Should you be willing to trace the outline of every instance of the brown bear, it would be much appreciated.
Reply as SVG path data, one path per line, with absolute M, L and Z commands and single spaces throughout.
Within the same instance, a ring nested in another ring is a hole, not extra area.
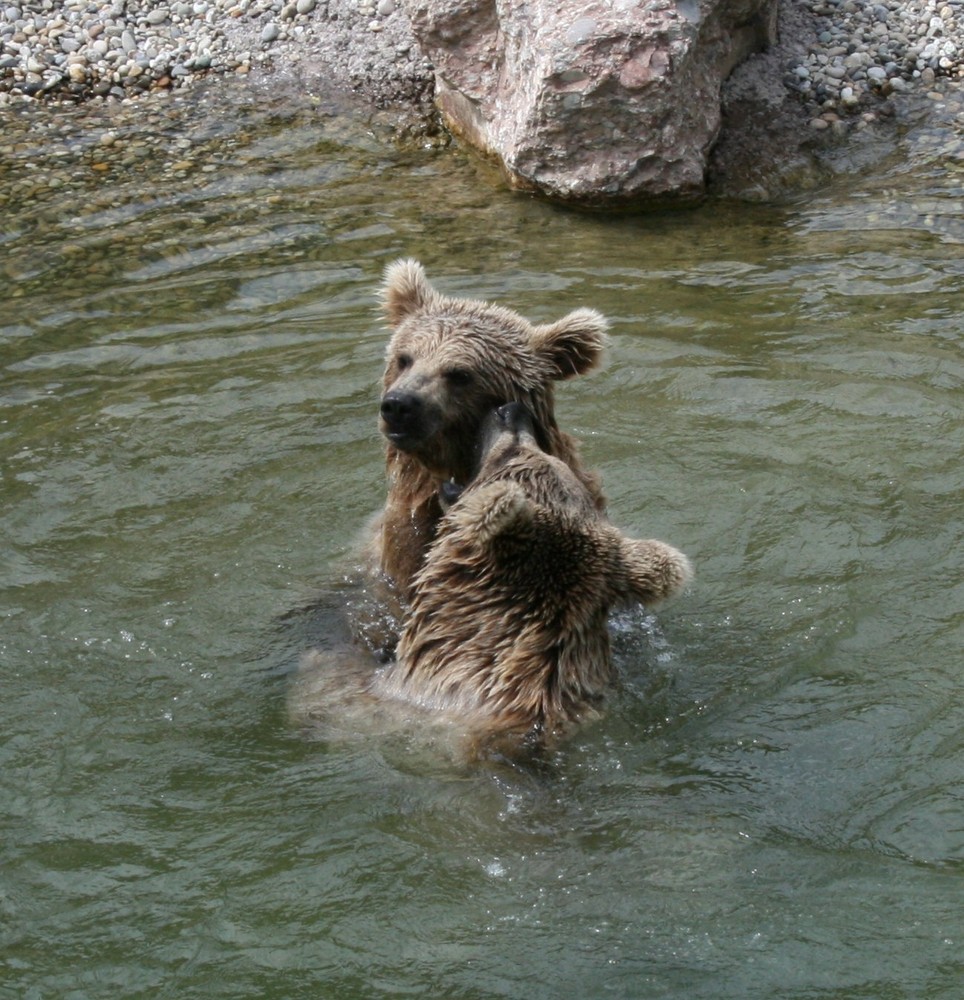
M 493 408 L 512 401 L 522 402 L 533 416 L 538 447 L 567 464 L 587 489 L 592 505 L 603 507 L 601 489 L 596 476 L 582 469 L 575 441 L 558 428 L 554 413 L 553 383 L 587 372 L 599 363 L 606 339 L 606 321 L 599 313 L 582 307 L 553 323 L 535 326 L 513 311 L 484 302 L 443 296 L 430 285 L 419 262 L 406 258 L 387 267 L 382 290 L 383 306 L 392 334 L 388 347 L 380 409 L 380 427 L 385 438 L 388 491 L 386 505 L 373 530 L 371 559 L 403 601 L 409 596 L 413 579 L 434 536 L 442 511 L 438 494 L 442 482 L 467 482 L 476 464 L 480 425 Z
M 369 691 L 420 706 L 455 721 L 463 732 L 541 742 L 595 711 L 610 679 L 611 668 L 607 617 L 612 606 L 637 602 L 652 605 L 677 594 L 691 575 L 687 557 L 670 546 L 656 540 L 636 541 L 623 536 L 599 511 L 597 496 L 565 462 L 545 452 L 534 417 L 520 404 L 511 403 L 494 410 L 484 423 L 476 449 L 478 472 L 457 500 L 443 489 L 443 498 L 455 501 L 439 523 L 437 535 L 413 581 L 409 611 L 393 663 L 374 676 Z

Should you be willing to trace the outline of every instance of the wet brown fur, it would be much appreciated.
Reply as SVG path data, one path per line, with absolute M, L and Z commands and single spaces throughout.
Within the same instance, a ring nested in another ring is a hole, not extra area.
M 554 413 L 553 383 L 590 371 L 599 363 L 606 339 L 604 317 L 591 309 L 577 309 L 553 324 L 533 325 L 512 310 L 478 301 L 446 297 L 431 287 L 419 262 L 406 258 L 387 267 L 382 291 L 383 311 L 392 330 L 383 380 L 383 400 L 390 391 L 416 392 L 424 403 L 429 434 L 403 450 L 387 440 L 386 453 L 388 492 L 385 508 L 374 526 L 372 555 L 377 566 L 403 598 L 407 597 L 442 515 L 438 499 L 439 484 L 448 479 L 466 482 L 475 462 L 481 422 L 493 408 L 513 400 L 522 401 L 535 418 L 541 447 L 571 467 L 599 509 L 604 505 L 599 479 L 582 467 L 575 440 L 558 428 Z
M 613 606 L 635 602 L 651 605 L 677 594 L 691 574 L 686 556 L 660 541 L 636 541 L 623 536 L 600 512 L 595 495 L 564 462 L 544 453 L 529 424 L 510 423 L 495 432 L 475 479 L 440 522 L 438 534 L 414 580 L 410 612 L 397 649 L 397 662 L 377 676 L 372 692 L 401 699 L 456 719 L 470 731 L 548 737 L 592 712 L 603 696 L 611 671 L 607 615 Z

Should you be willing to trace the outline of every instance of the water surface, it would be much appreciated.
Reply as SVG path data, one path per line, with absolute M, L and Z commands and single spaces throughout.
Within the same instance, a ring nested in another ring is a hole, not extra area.
M 381 123 L 324 103 L 239 90 L 229 101 L 204 92 L 133 121 L 93 109 L 57 112 L 47 130 L 26 121 L 0 166 L 0 490 L 2 706 L 0 710 L 0 995 L 14 997 L 290 997 L 959 998 L 964 982 L 964 678 L 962 674 L 962 207 L 959 163 L 919 119 L 908 118 L 894 159 L 780 207 L 713 203 L 691 213 L 601 220 L 510 195 L 460 152 L 394 145 Z M 384 265 L 401 254 L 418 256 L 445 292 L 494 298 L 541 322 L 590 304 L 613 321 L 607 368 L 561 387 L 558 413 L 604 476 L 612 517 L 628 533 L 665 538 L 691 555 L 699 576 L 687 596 L 658 615 L 623 615 L 614 622 L 619 680 L 605 716 L 538 766 L 463 770 L 404 740 L 310 739 L 290 726 L 283 707 L 290 670 L 327 623 L 292 611 L 332 580 L 385 490 L 374 410 L 385 338 L 373 297 Z

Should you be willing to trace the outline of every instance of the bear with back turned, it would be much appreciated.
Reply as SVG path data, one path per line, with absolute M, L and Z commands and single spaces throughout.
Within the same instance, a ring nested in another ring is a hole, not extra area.
M 595 712 L 612 674 L 607 619 L 612 607 L 637 603 L 652 606 L 678 594 L 692 573 L 686 556 L 661 541 L 628 539 L 599 512 L 595 497 L 572 469 L 542 449 L 534 420 L 524 407 L 514 402 L 493 410 L 480 430 L 478 468 L 460 496 L 450 484 L 443 492 L 443 500 L 452 502 L 411 588 L 410 609 L 399 642 L 396 661 L 374 677 L 371 692 L 418 706 L 453 720 L 465 732 L 543 742 Z

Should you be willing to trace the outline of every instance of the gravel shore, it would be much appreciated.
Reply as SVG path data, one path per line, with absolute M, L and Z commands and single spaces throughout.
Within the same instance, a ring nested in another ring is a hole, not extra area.
M 821 19 L 816 41 L 809 44 L 807 56 L 791 68 L 788 84 L 823 105 L 856 107 L 863 93 L 876 91 L 885 96 L 893 92 L 906 92 L 917 82 L 930 87 L 938 76 L 961 77 L 964 73 L 960 40 L 964 31 L 964 6 L 960 0 L 861 2 L 854 0 L 816 0 L 811 9 Z
M 115 0 L 0 0 L 0 107 L 22 102 L 55 104 L 101 102 L 125 104 L 150 92 L 179 90 L 202 79 L 220 75 L 263 81 L 270 86 L 292 85 L 308 93 L 354 92 L 379 108 L 398 108 L 405 129 L 431 132 L 433 69 L 418 48 L 399 0 Z M 754 173 L 754 160 L 785 156 L 788 148 L 822 136 L 832 140 L 894 115 L 894 104 L 904 94 L 940 96 L 964 90 L 964 0 L 780 0 L 780 41 L 767 52 L 754 56 L 736 70 L 724 90 L 724 129 L 710 172 L 724 177 L 742 157 L 747 172 Z
M 166 4 L 143 0 L 37 0 L 30 2 L 0 2 L 0 102 L 22 96 L 63 102 L 90 99 L 124 99 L 158 89 L 175 89 L 212 74 L 279 75 L 302 79 L 308 86 L 358 90 L 378 104 L 421 102 L 431 89 L 432 68 L 416 48 L 407 19 L 395 0 L 175 0 Z
M 360 91 L 380 103 L 420 100 L 431 86 L 431 67 L 416 47 L 406 15 L 397 0 L 178 0 L 168 3 L 122 0 L 107 3 L 88 0 L 0 0 L 0 93 L 63 100 L 130 97 L 153 89 L 177 87 L 210 73 L 291 73 Z M 866 96 L 904 92 L 920 84 L 930 86 L 938 76 L 964 77 L 964 0 L 783 0 L 784 5 L 801 14 L 793 23 L 799 37 L 781 37 L 780 84 L 816 110 L 855 110 Z

